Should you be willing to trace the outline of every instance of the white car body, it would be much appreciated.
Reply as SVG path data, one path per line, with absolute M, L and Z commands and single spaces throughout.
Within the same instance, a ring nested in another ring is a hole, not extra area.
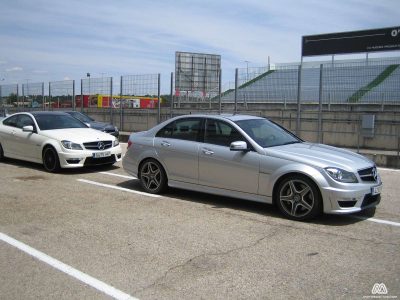
M 39 115 L 51 115 L 62 116 L 68 114 L 57 112 L 35 112 L 33 113 L 18 113 L 8 117 L 0 121 L 0 141 L 1 151 L 0 156 L 23 160 L 38 163 L 44 163 L 44 148 L 51 147 L 56 151 L 59 161 L 59 167 L 64 168 L 77 168 L 89 165 L 111 164 L 117 161 L 121 160 L 122 151 L 117 138 L 109 134 L 83 126 L 82 128 L 69 128 L 42 130 L 38 124 L 36 117 Z M 32 120 L 33 124 L 22 126 L 24 124 L 13 126 L 7 125 L 7 120 L 22 115 L 28 116 Z M 81 149 L 69 149 L 64 146 L 62 141 L 68 141 L 80 146 Z

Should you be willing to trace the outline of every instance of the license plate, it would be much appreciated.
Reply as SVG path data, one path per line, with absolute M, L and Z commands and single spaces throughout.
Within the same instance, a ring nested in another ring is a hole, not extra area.
M 103 152 L 94 152 L 92 155 L 93 158 L 100 158 L 107 157 L 111 156 L 111 152 L 109 151 L 105 151 Z
M 376 195 L 380 194 L 382 189 L 382 185 L 380 185 L 378 186 L 372 187 L 371 189 L 371 193 L 373 196 Z

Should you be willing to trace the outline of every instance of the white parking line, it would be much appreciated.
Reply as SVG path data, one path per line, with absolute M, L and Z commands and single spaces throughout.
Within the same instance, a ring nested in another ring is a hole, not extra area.
M 378 167 L 378 170 L 389 171 L 396 172 L 400 172 L 400 169 L 396 169 L 384 168 Z
M 400 223 L 391 221 L 384 220 L 373 218 L 369 218 L 358 216 L 351 216 L 358 219 L 363 220 L 369 221 L 377 223 L 389 225 L 393 226 L 400 227 Z
M 139 178 L 131 176 L 116 174 L 117 173 L 105 172 L 99 172 L 99 173 L 107 175 L 119 177 L 129 179 L 137 179 Z
M 132 193 L 138 194 L 151 197 L 158 198 L 162 196 L 154 194 L 153 194 L 137 191 L 129 189 L 116 186 L 107 184 L 105 184 L 93 181 L 82 179 L 77 179 L 77 181 L 90 184 L 107 188 L 119 190 L 127 192 Z
M 132 300 L 137 299 L 128 294 L 121 291 L 97 279 L 74 268 L 56 259 L 51 257 L 46 254 L 35 249 L 1 232 L 0 233 L 0 239 L 6 243 L 28 254 L 49 265 L 62 272 L 71 276 L 103 293 L 116 299 Z

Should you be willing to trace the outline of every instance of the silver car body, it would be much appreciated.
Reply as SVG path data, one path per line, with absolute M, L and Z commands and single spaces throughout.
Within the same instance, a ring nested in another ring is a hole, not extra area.
M 131 134 L 129 141 L 131 145 L 123 159 L 123 168 L 131 175 L 138 176 L 139 164 L 146 159 L 151 158 L 156 160 L 164 167 L 168 180 L 168 186 L 262 202 L 273 203 L 274 188 L 281 178 L 290 174 L 302 174 L 308 177 L 317 185 L 323 200 L 323 212 L 333 214 L 342 214 L 358 212 L 365 208 L 374 206 L 379 202 L 382 183 L 374 163 L 366 158 L 353 152 L 326 145 L 303 142 L 299 143 L 263 148 L 234 122 L 249 119 L 262 119 L 254 116 L 234 115 L 190 115 L 177 117 L 162 123 L 147 131 Z M 229 147 L 211 144 L 200 141 L 193 141 L 156 137 L 157 133 L 169 123 L 182 118 L 196 118 L 220 120 L 229 124 L 238 130 L 243 137 L 238 140 L 243 140 L 251 145 L 252 151 L 232 151 Z M 355 174 L 358 183 L 345 183 L 334 180 L 326 171 L 328 167 L 339 168 Z

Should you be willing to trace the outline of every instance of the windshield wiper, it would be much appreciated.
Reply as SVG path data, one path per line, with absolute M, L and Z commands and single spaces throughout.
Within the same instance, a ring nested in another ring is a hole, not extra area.
M 287 142 L 279 145 L 279 146 L 293 144 L 298 143 L 302 143 L 302 141 L 289 141 L 291 142 Z

